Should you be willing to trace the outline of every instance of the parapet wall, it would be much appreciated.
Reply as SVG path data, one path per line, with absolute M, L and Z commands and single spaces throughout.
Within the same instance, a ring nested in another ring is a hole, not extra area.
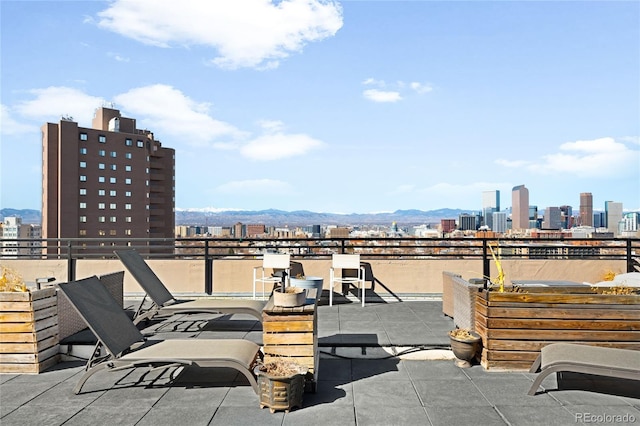
M 443 272 L 448 271 L 462 276 L 464 280 L 482 275 L 482 260 L 402 259 L 364 259 L 367 269 L 367 288 L 371 288 L 373 281 L 373 292 L 383 297 L 398 295 L 424 295 L 441 294 L 443 290 Z M 607 272 L 626 273 L 626 262 L 621 260 L 501 260 L 508 284 L 512 280 L 565 280 L 594 283 L 602 280 Z M 203 294 L 205 290 L 205 269 L 203 260 L 178 260 L 152 259 L 147 262 L 173 294 Z M 252 291 L 253 268 L 261 265 L 261 260 L 226 258 L 213 261 L 213 295 L 226 296 L 249 296 Z M 26 260 L 2 260 L 2 264 L 18 271 L 27 282 L 34 282 L 37 277 L 54 276 L 57 282 L 67 282 L 67 262 L 63 260 Z M 78 260 L 76 264 L 76 279 L 124 270 L 123 265 L 116 259 Z M 331 263 L 329 259 L 318 260 L 314 259 L 296 261 L 302 264 L 305 275 L 323 277 L 325 290 L 329 288 L 329 271 Z M 127 272 L 124 283 L 125 296 L 142 295 L 142 290 Z M 491 264 L 491 277 L 497 276 L 495 265 Z

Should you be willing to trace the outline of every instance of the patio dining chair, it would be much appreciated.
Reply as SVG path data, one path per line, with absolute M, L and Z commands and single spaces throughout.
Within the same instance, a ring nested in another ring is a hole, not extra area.
M 181 300 L 175 299 L 166 287 L 136 250 L 117 250 L 114 252 L 134 278 L 146 293 L 145 297 L 138 308 L 133 318 L 136 324 L 143 320 L 152 318 L 158 315 L 167 315 L 197 313 L 249 314 L 262 322 L 262 310 L 266 302 L 253 300 L 239 299 L 209 299 Z M 147 295 L 151 300 L 152 304 L 148 309 L 144 307 Z
M 98 339 L 97 345 L 86 365 L 85 369 L 73 391 L 78 394 L 87 380 L 99 371 L 106 370 L 112 372 L 141 367 L 147 367 L 150 371 L 157 368 L 184 367 L 193 365 L 205 368 L 222 367 L 235 369 L 246 377 L 255 392 L 259 391 L 256 379 L 252 372 L 261 358 L 260 346 L 248 340 L 238 339 L 185 339 L 151 340 L 147 341 L 122 308 L 96 276 L 62 284 L 58 288 L 68 299 Z
M 291 265 L 290 254 L 268 253 L 264 253 L 262 261 L 262 265 L 254 267 L 253 272 L 253 299 L 256 299 L 256 288 L 258 283 L 262 283 L 262 298 L 265 299 L 265 284 L 270 283 L 272 286 L 278 283 L 284 282 L 285 286 L 290 274 Z M 271 275 L 267 274 L 270 268 L 272 271 Z
M 333 287 L 337 284 L 343 284 L 354 285 L 360 289 L 360 294 L 362 306 L 365 307 L 365 291 L 364 287 L 365 281 L 365 270 L 360 261 L 360 254 L 332 254 L 332 265 L 330 271 L 329 305 L 332 306 L 333 296 Z M 336 271 L 340 270 L 340 275 L 336 275 Z

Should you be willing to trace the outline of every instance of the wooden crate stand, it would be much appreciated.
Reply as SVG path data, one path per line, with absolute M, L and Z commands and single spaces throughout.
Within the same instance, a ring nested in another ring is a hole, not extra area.
M 55 364 L 59 361 L 59 353 L 57 305 L 56 289 L 52 287 L 39 290 L 35 290 L 28 292 L 0 292 L 0 373 L 38 373 Z
M 306 391 L 314 392 L 317 384 L 319 358 L 318 353 L 317 318 L 315 294 L 313 298 L 309 293 L 307 297 L 308 304 L 299 307 L 287 308 L 274 306 L 272 297 L 267 303 L 263 311 L 263 340 L 264 362 L 267 363 L 284 358 L 307 367 L 309 371 L 305 386 Z
M 569 342 L 600 346 L 640 350 L 640 295 L 596 294 L 590 286 L 580 287 L 524 287 L 522 292 L 503 292 L 481 290 L 476 296 L 476 332 L 482 336 L 483 347 L 481 364 L 487 369 L 506 370 L 528 370 L 544 346 L 556 342 Z

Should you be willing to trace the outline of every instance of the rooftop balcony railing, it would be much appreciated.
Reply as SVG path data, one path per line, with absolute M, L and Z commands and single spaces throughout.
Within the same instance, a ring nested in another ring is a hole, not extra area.
M 196 237 L 168 239 L 157 238 L 143 239 L 112 238 L 94 239 L 5 239 L 1 257 L 2 263 L 16 268 L 28 282 L 43 276 L 54 276 L 60 282 L 123 269 L 113 252 L 122 249 L 135 249 L 144 255 L 155 271 L 173 292 L 221 295 L 247 295 L 252 287 L 252 268 L 261 264 L 260 256 L 266 252 L 291 253 L 293 262 L 304 275 L 324 277 L 327 284 L 332 253 L 360 253 L 373 292 L 395 297 L 399 295 L 426 295 L 442 293 L 442 271 L 450 271 L 469 277 L 497 277 L 497 270 L 493 252 L 505 271 L 508 280 L 551 279 L 593 282 L 601 281 L 606 274 L 640 271 L 640 238 L 552 238 L 548 239 L 428 238 L 213 238 Z M 135 293 L 140 291 L 128 276 L 125 280 L 125 291 Z

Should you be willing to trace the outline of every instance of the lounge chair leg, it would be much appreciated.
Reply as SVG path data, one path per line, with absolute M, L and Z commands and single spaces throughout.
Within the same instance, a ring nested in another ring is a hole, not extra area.
M 108 367 L 106 364 L 100 364 L 93 367 L 92 367 L 88 370 L 85 372 L 76 385 L 73 390 L 74 394 L 78 395 L 80 393 L 81 389 L 86 381 L 93 375 L 98 372 Z

